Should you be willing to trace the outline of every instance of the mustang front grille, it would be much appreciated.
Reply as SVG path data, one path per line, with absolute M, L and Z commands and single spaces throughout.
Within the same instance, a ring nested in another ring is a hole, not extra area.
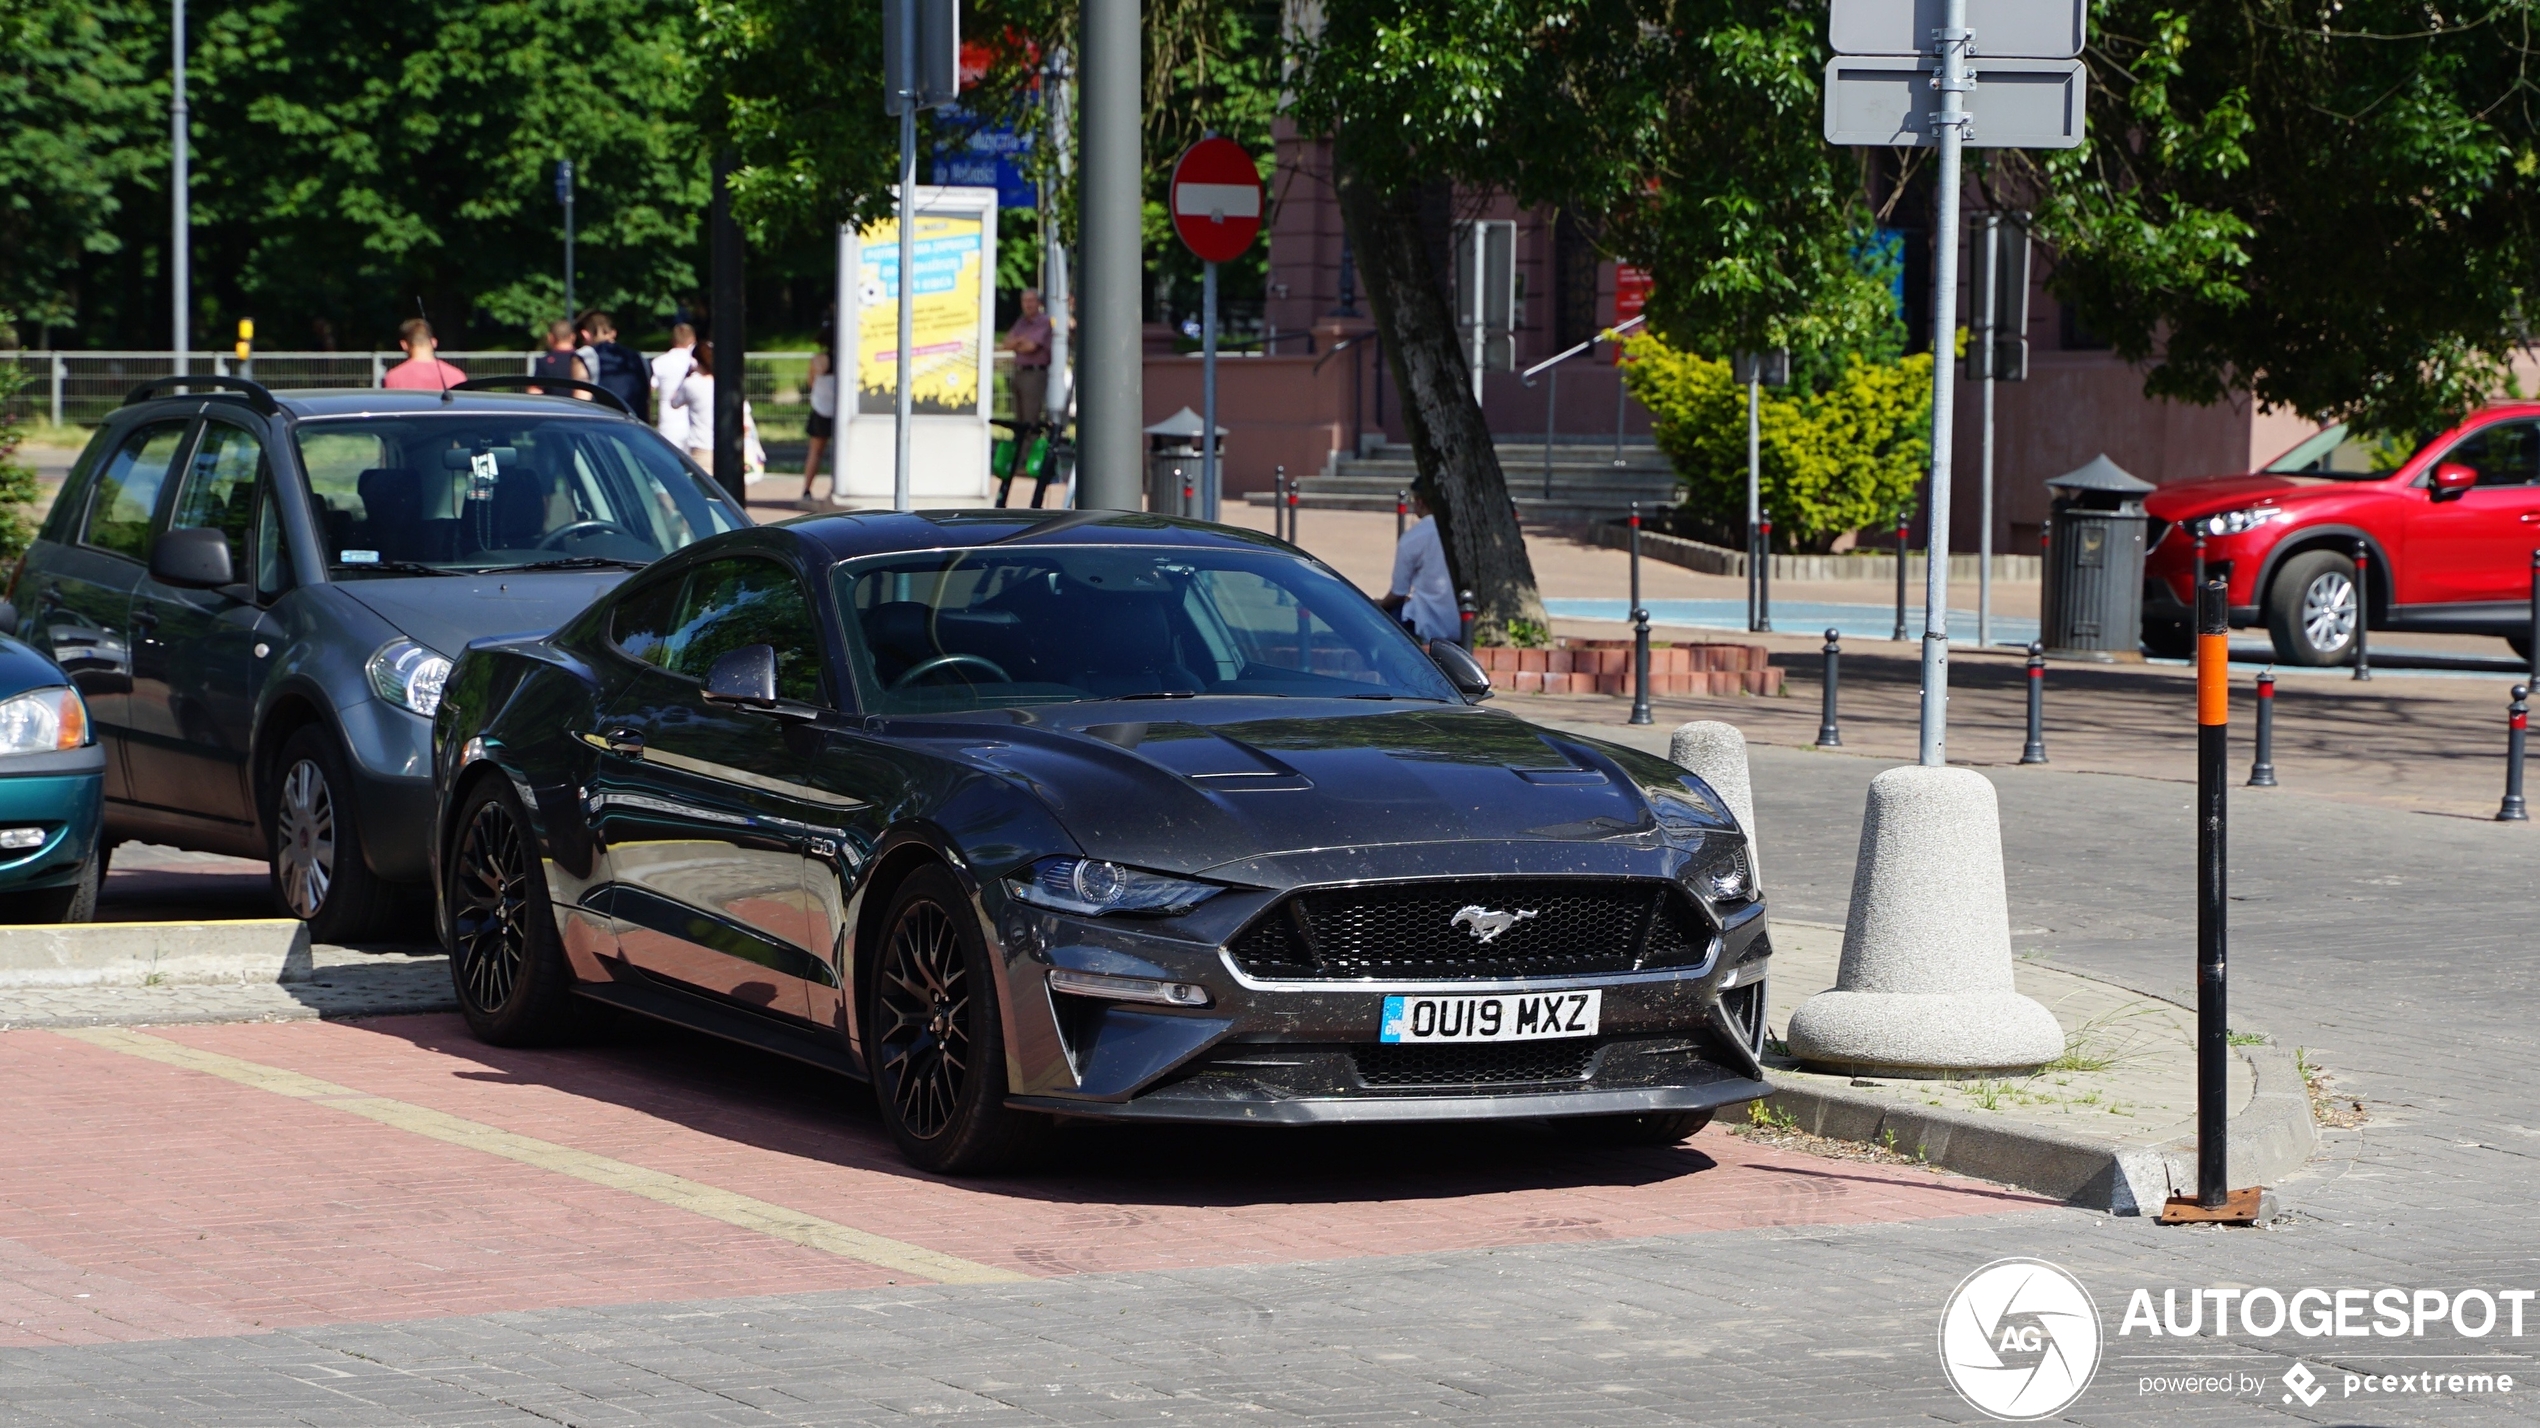
M 1351 1055 L 1361 1080 L 1369 1087 L 1402 1088 L 1441 1088 L 1532 1085 L 1580 1081 L 1587 1076 L 1600 1044 L 1591 1038 L 1537 1042 L 1435 1045 L 1370 1045 L 1353 1048 Z
M 1475 879 L 1305 891 L 1287 896 L 1255 919 L 1229 945 L 1237 965 L 1249 976 L 1267 980 L 1469 980 L 1580 975 L 1699 963 L 1711 939 L 1710 925 L 1681 890 L 1656 880 Z

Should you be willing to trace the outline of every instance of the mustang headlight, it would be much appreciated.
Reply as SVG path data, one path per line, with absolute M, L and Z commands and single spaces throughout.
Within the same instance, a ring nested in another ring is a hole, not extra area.
M 2281 508 L 2257 507 L 2229 511 L 2198 518 L 2186 523 L 2192 534 L 2216 537 L 2240 534 L 2270 522 L 2285 519 L 2288 513 Z
M 447 658 L 411 640 L 398 639 L 382 647 L 368 660 L 367 671 L 372 687 L 382 699 L 428 718 L 436 713 L 452 663 Z
M 82 747 L 89 742 L 89 724 L 83 700 L 75 689 L 62 685 L 34 690 L 0 701 L 0 756 L 65 751 Z
M 1082 916 L 1116 913 L 1179 914 L 1221 891 L 1221 886 L 1126 867 L 1106 861 L 1062 856 L 1043 859 L 1006 879 L 1008 894 L 1025 903 Z
M 1686 881 L 1700 896 L 1715 903 L 1740 903 L 1752 900 L 1758 894 L 1745 844 L 1713 840 L 1696 857 L 1686 871 Z

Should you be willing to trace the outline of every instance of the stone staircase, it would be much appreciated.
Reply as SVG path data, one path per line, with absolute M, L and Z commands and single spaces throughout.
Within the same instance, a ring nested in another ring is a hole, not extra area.
M 1681 492 L 1670 462 L 1653 444 L 1625 442 L 1618 466 L 1612 442 L 1556 442 L 1552 447 L 1550 497 L 1546 497 L 1544 443 L 1502 440 L 1496 445 L 1508 486 L 1526 525 L 1587 525 L 1624 516 L 1636 500 L 1645 513 L 1675 505 Z M 1371 444 L 1362 455 L 1337 455 L 1332 474 L 1307 476 L 1298 481 L 1299 505 L 1309 509 L 1390 511 L 1418 472 L 1407 444 Z M 1244 498 L 1252 505 L 1272 504 L 1272 492 L 1253 492 Z

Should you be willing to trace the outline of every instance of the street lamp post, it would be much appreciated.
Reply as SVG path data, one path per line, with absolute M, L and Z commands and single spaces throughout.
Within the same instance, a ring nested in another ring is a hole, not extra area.
M 185 0 L 173 0 L 172 29 L 173 57 L 170 119 L 172 151 L 172 224 L 170 269 L 172 289 L 172 343 L 178 375 L 190 372 L 190 234 L 189 121 L 186 93 L 186 33 Z
M 573 162 L 568 158 L 557 161 L 554 179 L 556 195 L 562 208 L 564 241 L 563 293 L 566 321 L 573 321 L 577 311 L 575 276 L 575 172 Z

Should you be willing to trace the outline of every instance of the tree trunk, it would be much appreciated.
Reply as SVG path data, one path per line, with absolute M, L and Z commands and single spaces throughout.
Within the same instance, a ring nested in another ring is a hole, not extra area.
M 1515 619 L 1549 630 L 1547 617 L 1493 440 L 1472 391 L 1471 374 L 1432 249 L 1435 223 L 1424 223 L 1422 193 L 1416 188 L 1385 190 L 1357 177 L 1345 158 L 1336 153 L 1341 212 L 1398 391 L 1418 470 L 1457 588 L 1473 592 L 1477 609 L 1476 635 L 1501 632 Z

